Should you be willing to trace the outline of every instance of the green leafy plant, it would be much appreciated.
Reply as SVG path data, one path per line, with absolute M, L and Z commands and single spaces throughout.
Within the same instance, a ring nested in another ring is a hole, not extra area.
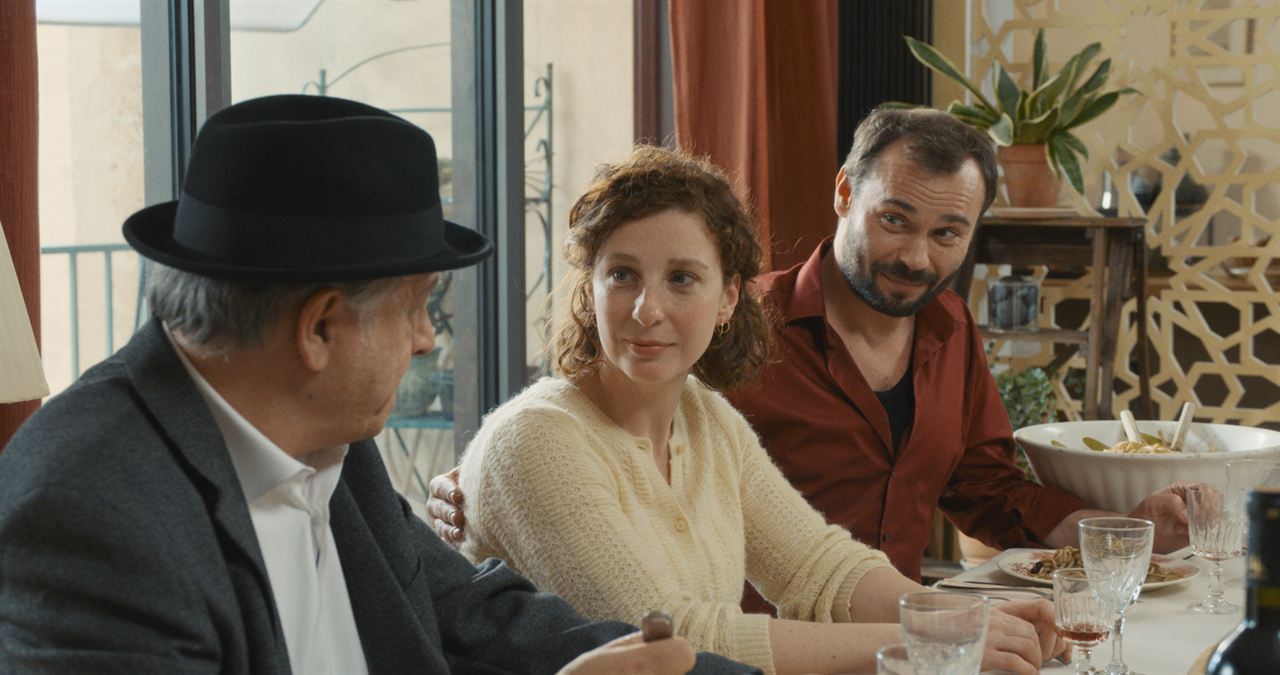
M 1042 368 L 1034 367 L 1019 371 L 1007 370 L 999 373 L 995 378 L 997 389 L 1007 412 L 1012 428 L 1016 430 L 1031 425 L 1056 421 L 1056 405 L 1049 374 Z M 1018 463 L 1028 478 L 1033 478 L 1024 452 L 1019 448 Z
M 966 105 L 957 99 L 948 106 L 948 112 L 967 123 L 984 130 L 1000 145 L 1046 144 L 1049 162 L 1057 175 L 1066 177 L 1077 192 L 1084 192 L 1079 156 L 1088 157 L 1087 147 L 1070 130 L 1096 118 L 1113 106 L 1121 95 L 1138 93 L 1132 88 L 1101 92 L 1110 74 L 1111 59 L 1104 59 L 1086 79 L 1083 74 L 1101 49 L 1100 43 L 1092 43 L 1070 58 L 1056 74 L 1049 74 L 1044 32 L 1040 28 L 1034 42 L 1032 83 L 1030 89 L 1021 88 L 1004 68 L 996 64 L 992 79 L 996 100 L 992 101 L 948 59 L 930 45 L 908 36 L 903 36 L 914 57 L 928 68 L 959 83 L 975 96 L 974 104 Z

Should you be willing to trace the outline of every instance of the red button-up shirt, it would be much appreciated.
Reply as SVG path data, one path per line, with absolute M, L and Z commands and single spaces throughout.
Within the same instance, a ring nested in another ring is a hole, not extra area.
M 730 401 L 747 417 L 783 473 L 830 522 L 847 527 L 856 538 L 882 549 L 903 574 L 918 579 L 935 509 L 939 508 L 959 529 L 991 545 L 1008 548 L 1040 541 L 1067 515 L 1085 504 L 1066 492 L 1027 481 L 1016 463 L 1010 423 L 988 368 L 980 335 L 960 296 L 946 290 L 916 315 L 912 359 L 915 406 L 914 422 L 894 451 L 888 416 L 843 343 L 825 318 L 819 260 L 832 249 L 828 238 L 803 265 L 760 277 L 758 288 L 778 317 L 780 328 L 774 331 L 778 358 L 764 370 L 759 381 L 729 394 Z

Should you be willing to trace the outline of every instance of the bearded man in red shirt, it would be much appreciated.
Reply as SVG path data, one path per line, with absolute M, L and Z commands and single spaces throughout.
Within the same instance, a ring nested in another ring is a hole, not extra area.
M 757 289 L 776 316 L 774 337 L 778 358 L 763 370 L 759 381 L 727 394 L 761 437 L 763 445 L 791 482 L 831 522 L 847 527 L 858 540 L 880 547 L 903 574 L 918 579 L 935 512 L 939 508 L 961 531 L 998 548 L 1074 545 L 1079 519 L 1103 514 L 1069 493 L 1028 481 L 1017 465 L 1011 427 L 985 358 L 983 341 L 963 299 L 948 288 L 966 256 L 981 215 L 995 198 L 997 173 L 993 148 L 983 133 L 938 110 L 881 110 L 874 112 L 858 126 L 852 151 L 835 179 L 836 231 L 801 265 L 761 277 Z M 1188 544 L 1182 486 L 1175 485 L 1151 494 L 1129 514 L 1155 522 L 1155 550 L 1168 552 Z M 442 538 L 457 542 L 463 538 L 462 496 L 450 474 L 434 478 L 428 509 Z M 750 589 L 744 606 L 757 611 L 769 609 Z
M 996 172 L 994 153 L 986 135 L 946 113 L 931 110 L 876 110 L 859 126 L 850 155 L 836 176 L 834 206 L 838 219 L 835 236 L 821 243 L 806 263 L 761 277 L 758 289 L 777 316 L 775 337 L 778 359 L 763 371 L 759 381 L 728 395 L 746 416 L 785 475 L 829 521 L 845 526 L 860 540 L 877 545 L 906 576 L 917 578 L 937 508 L 963 532 L 997 548 L 1074 545 L 1079 519 L 1102 514 L 1069 493 L 1026 480 L 1016 461 L 1011 426 L 985 359 L 983 342 L 962 298 L 948 288 L 968 253 L 980 216 L 995 198 Z M 1185 508 L 1178 485 L 1149 496 L 1130 514 L 1156 522 L 1155 550 L 1171 551 L 1187 544 Z

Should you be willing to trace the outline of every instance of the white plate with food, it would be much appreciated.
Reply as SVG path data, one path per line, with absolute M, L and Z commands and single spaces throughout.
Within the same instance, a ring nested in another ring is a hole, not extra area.
M 1055 569 L 1070 567 L 1084 567 L 1076 547 L 1065 547 L 1061 549 L 1013 549 L 1004 553 L 997 561 L 998 568 L 1005 573 L 1022 580 L 1052 586 L 1052 574 Z M 1200 568 L 1191 562 L 1159 554 L 1153 554 L 1143 590 L 1150 590 L 1186 582 L 1200 574 Z

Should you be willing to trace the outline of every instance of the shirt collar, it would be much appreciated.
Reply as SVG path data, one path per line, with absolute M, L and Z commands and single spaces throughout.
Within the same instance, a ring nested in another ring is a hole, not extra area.
M 815 249 L 808 259 L 797 268 L 793 290 L 784 310 L 784 315 L 788 323 L 810 317 L 825 317 L 824 297 L 821 282 L 821 260 L 833 246 L 833 237 L 826 237 Z
M 334 467 L 339 471 L 348 449 L 345 445 L 321 449 L 304 456 L 301 461 L 290 456 L 235 410 L 197 370 L 173 339 L 166 325 L 164 333 L 209 409 L 225 443 L 247 502 L 251 503 L 299 475 L 314 475 L 318 470 L 328 475 Z M 330 477 L 326 475 L 325 486 L 330 496 L 336 485 L 336 476 Z
M 917 356 L 922 357 L 930 355 L 944 344 L 956 330 L 968 329 L 968 315 L 964 300 L 951 289 L 945 289 L 917 314 Z

